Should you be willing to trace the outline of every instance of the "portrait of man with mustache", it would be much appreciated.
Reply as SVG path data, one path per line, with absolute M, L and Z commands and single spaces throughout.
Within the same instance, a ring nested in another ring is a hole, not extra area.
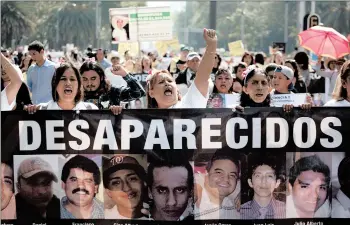
M 77 155 L 67 161 L 63 167 L 61 176 L 62 184 L 62 188 L 65 192 L 66 196 L 61 199 L 61 218 L 68 219 L 100 219 L 104 218 L 104 210 L 103 203 L 98 200 L 95 196 L 98 192 L 98 188 L 101 181 L 101 176 L 99 168 L 93 160 L 81 155 Z

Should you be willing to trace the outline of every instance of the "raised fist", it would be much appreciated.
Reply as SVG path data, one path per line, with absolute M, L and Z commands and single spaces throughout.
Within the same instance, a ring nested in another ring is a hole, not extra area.
M 207 44 L 207 45 L 216 44 L 217 42 L 217 40 L 216 31 L 211 29 L 207 29 L 205 28 L 203 32 L 203 37 Z
M 120 65 L 116 65 L 118 66 L 113 66 L 111 67 L 111 71 L 114 75 L 118 75 L 124 77 L 128 74 L 128 73 L 124 67 Z

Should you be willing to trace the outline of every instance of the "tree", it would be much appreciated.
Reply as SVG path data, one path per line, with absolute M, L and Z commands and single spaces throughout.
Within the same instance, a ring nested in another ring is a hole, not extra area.
M 11 43 L 14 38 L 15 44 L 19 44 L 21 40 L 31 33 L 34 25 L 32 21 L 28 18 L 24 12 L 18 8 L 18 5 L 14 2 L 1 2 L 1 34 L 2 36 L 1 41 L 1 45 L 7 46 L 11 46 Z

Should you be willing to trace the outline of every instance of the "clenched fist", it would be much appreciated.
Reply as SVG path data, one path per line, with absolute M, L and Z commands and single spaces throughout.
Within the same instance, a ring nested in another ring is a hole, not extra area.
M 207 46 L 208 45 L 216 44 L 217 42 L 217 40 L 216 31 L 211 29 L 204 29 L 203 33 L 203 37 L 206 42 Z

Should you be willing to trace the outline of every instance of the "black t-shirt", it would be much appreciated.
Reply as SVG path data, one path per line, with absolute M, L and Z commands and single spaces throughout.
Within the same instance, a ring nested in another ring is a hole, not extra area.
M 179 59 L 176 63 L 176 72 L 175 71 L 176 74 L 180 72 L 180 69 L 177 67 L 179 64 L 182 65 L 186 63 L 186 61 L 183 61 Z

